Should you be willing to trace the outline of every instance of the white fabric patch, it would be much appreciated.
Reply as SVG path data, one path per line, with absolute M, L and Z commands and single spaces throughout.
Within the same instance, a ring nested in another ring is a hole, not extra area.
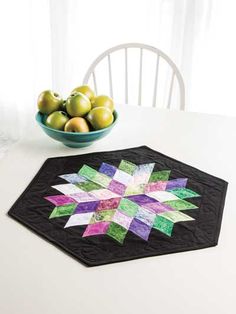
M 140 184 L 144 184 L 148 183 L 150 177 L 155 165 L 154 163 L 149 163 L 151 164 L 147 164 L 139 165 L 135 171 L 133 176 L 132 183 L 133 184 L 137 185 Z
M 65 228 L 67 228 L 73 226 L 81 225 L 85 225 L 89 224 L 90 221 L 94 213 L 92 212 L 87 213 L 75 214 L 71 216 L 64 227 Z
M 138 185 L 148 183 L 148 182 L 150 175 L 145 173 L 141 173 L 136 175 L 133 177 L 133 185 Z
M 121 196 L 109 190 L 105 189 L 100 189 L 98 190 L 94 190 L 90 192 L 89 193 L 95 197 L 100 200 L 106 200 L 108 199 L 120 197 Z
M 132 180 L 132 176 L 129 174 L 121 170 L 117 169 L 117 170 L 113 178 L 115 180 L 119 182 L 124 184 L 124 185 L 128 186 L 131 180 Z
M 80 203 L 94 201 L 99 200 L 94 196 L 90 194 L 92 193 L 82 191 L 81 193 L 71 194 L 70 197 L 74 199 L 76 202 Z
M 129 217 L 124 214 L 118 210 L 117 210 L 114 215 L 112 221 L 122 226 L 126 229 L 128 230 L 131 223 L 133 219 L 132 217 Z
M 66 195 L 74 194 L 76 193 L 83 192 L 83 191 L 73 184 L 70 183 L 66 184 L 55 185 L 51 187 L 57 190 Z
M 173 194 L 169 192 L 165 191 L 154 191 L 152 192 L 146 193 L 147 196 L 148 194 L 148 196 L 153 198 L 159 201 L 160 202 L 170 201 L 175 200 L 179 200 L 179 198 Z
M 186 221 L 190 221 L 195 220 L 195 219 L 179 211 L 169 211 L 164 213 L 158 214 L 158 216 L 162 216 L 171 221 L 174 223 Z
M 156 216 L 156 214 L 144 208 L 140 207 L 138 211 L 135 216 L 136 219 L 138 219 L 146 224 L 150 226 L 152 226 Z

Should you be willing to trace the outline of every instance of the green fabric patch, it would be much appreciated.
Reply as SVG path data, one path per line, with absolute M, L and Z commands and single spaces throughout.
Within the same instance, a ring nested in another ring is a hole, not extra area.
M 94 182 L 101 185 L 102 186 L 107 188 L 109 185 L 112 179 L 104 174 L 97 172 L 94 178 L 93 179 Z
M 163 217 L 169 220 L 174 223 L 186 221 L 196 220 L 191 217 L 179 211 L 167 211 L 169 212 L 165 212 L 158 215 L 162 217 Z
M 94 182 L 90 181 L 85 182 L 77 183 L 76 186 L 80 188 L 82 190 L 86 192 L 89 192 L 93 190 L 97 190 L 102 188 L 102 187 Z
M 178 197 L 182 199 L 196 197 L 200 196 L 200 195 L 193 191 L 189 189 L 185 188 L 175 188 L 177 189 L 172 189 L 168 191 L 170 192 Z
M 92 217 L 89 224 L 92 224 L 103 221 L 111 221 L 114 215 L 115 211 L 116 210 L 112 210 L 108 209 L 110 210 L 103 210 L 95 212 Z
M 154 223 L 153 228 L 154 228 L 169 236 L 171 236 L 174 224 L 174 223 L 164 217 L 157 215 L 154 221 Z
M 123 198 L 124 199 L 121 199 L 118 209 L 122 212 L 126 214 L 126 215 L 130 217 L 134 217 L 136 214 L 139 208 L 139 206 L 135 203 L 127 199 Z
M 83 165 L 81 169 L 80 169 L 78 173 L 82 176 L 92 181 L 94 180 L 92 179 L 96 176 L 97 172 L 97 171 L 90 167 L 86 165 Z
M 119 243 L 123 244 L 123 242 L 125 238 L 128 231 L 123 227 L 113 222 L 111 222 L 108 229 L 106 234 L 108 235 L 119 242 Z
M 140 184 L 138 185 L 130 185 L 126 188 L 125 192 L 125 196 L 133 195 L 144 194 L 145 188 L 145 184 Z
M 170 179 L 169 178 L 171 171 L 169 170 L 165 170 L 161 171 L 153 172 L 152 173 L 149 179 L 149 182 L 166 181 Z
M 58 206 L 54 208 L 54 209 L 49 217 L 49 218 L 53 218 L 65 216 L 72 215 L 74 211 L 78 204 L 74 203 L 76 204 L 69 204 L 61 206 Z
M 133 174 L 137 167 L 136 165 L 128 161 L 124 160 L 122 160 L 119 165 L 119 169 L 131 175 L 133 175 Z
M 169 201 L 163 202 L 168 205 L 172 208 L 176 210 L 183 210 L 194 209 L 198 208 L 197 206 L 191 203 L 184 200 L 173 200 Z

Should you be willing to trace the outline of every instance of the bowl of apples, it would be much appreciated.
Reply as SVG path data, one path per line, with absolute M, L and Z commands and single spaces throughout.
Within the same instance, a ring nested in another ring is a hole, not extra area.
M 92 89 L 87 85 L 83 85 L 74 89 L 69 97 L 65 100 L 52 91 L 48 90 L 41 93 L 38 98 L 38 112 L 36 115 L 36 121 L 46 134 L 53 139 L 60 142 L 69 147 L 77 148 L 89 146 L 95 141 L 104 137 L 110 132 L 117 122 L 118 114 L 114 107 L 114 102 L 109 96 L 103 95 L 96 96 Z

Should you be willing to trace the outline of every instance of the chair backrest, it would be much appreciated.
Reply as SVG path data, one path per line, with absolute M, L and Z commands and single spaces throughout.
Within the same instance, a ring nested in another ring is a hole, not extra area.
M 179 70 L 173 61 L 163 52 L 157 48 L 148 45 L 137 43 L 129 43 L 116 46 L 107 50 L 97 57 L 97 58 L 91 65 L 87 71 L 82 84 L 88 84 L 90 80 L 92 80 L 96 94 L 98 93 L 97 79 L 95 71 L 97 66 L 105 59 L 107 59 L 107 64 L 106 66 L 109 83 L 109 92 L 111 97 L 113 98 L 113 92 L 114 88 L 113 83 L 113 76 L 111 56 L 115 51 L 124 50 L 124 59 L 122 68 L 118 68 L 124 70 L 124 103 L 130 103 L 129 94 L 129 82 L 128 80 L 129 76 L 128 69 L 129 53 L 130 49 L 135 48 L 139 50 L 138 70 L 138 100 L 137 104 L 141 106 L 142 104 L 142 96 L 143 74 L 143 54 L 145 50 L 146 50 L 155 54 L 155 65 L 153 69 L 154 70 L 153 83 L 152 106 L 155 107 L 157 106 L 157 93 L 159 86 L 159 68 L 160 60 L 162 60 L 167 64 L 170 69 L 170 74 L 168 77 L 168 85 L 166 81 L 165 86 L 168 86 L 168 91 L 166 107 L 170 110 L 172 99 L 173 89 L 175 81 L 178 83 L 179 94 L 180 98 L 179 105 L 180 110 L 185 110 L 185 89 L 183 79 L 181 74 Z

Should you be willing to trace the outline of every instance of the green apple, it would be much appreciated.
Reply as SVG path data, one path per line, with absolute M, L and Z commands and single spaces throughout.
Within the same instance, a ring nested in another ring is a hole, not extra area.
M 104 95 L 100 95 L 96 97 L 95 96 L 94 101 L 92 105 L 92 108 L 99 107 L 105 107 L 111 110 L 112 114 L 114 110 L 114 103 L 111 97 Z
M 93 102 L 95 97 L 95 94 L 93 90 L 87 85 L 83 85 L 78 87 L 77 87 L 73 89 L 72 94 L 79 92 L 83 94 L 88 97 L 91 102 Z
M 38 100 L 37 102 L 39 111 L 44 114 L 49 114 L 60 109 L 61 104 L 63 103 L 63 99 L 56 93 L 50 90 L 45 90 L 47 91 L 44 91 L 39 95 Z
M 93 109 L 92 109 L 86 117 L 95 130 L 97 130 L 105 128 L 109 126 L 113 123 L 114 119 L 113 115 L 110 109 L 109 109 L 105 107 L 98 107 Z
M 71 118 L 66 124 L 64 128 L 65 131 L 68 132 L 89 132 L 89 127 L 88 123 L 84 118 L 80 117 L 73 117 L 75 118 Z
M 47 126 L 54 129 L 61 130 L 63 131 L 66 124 L 69 120 L 69 118 L 65 112 L 63 111 L 55 111 L 48 116 L 46 120 L 46 126 Z
M 82 93 L 78 92 L 79 93 L 74 94 L 67 99 L 66 104 L 66 110 L 68 114 L 72 117 L 83 117 L 87 115 L 87 114 L 91 109 L 91 103 L 89 99 L 84 95 Z

